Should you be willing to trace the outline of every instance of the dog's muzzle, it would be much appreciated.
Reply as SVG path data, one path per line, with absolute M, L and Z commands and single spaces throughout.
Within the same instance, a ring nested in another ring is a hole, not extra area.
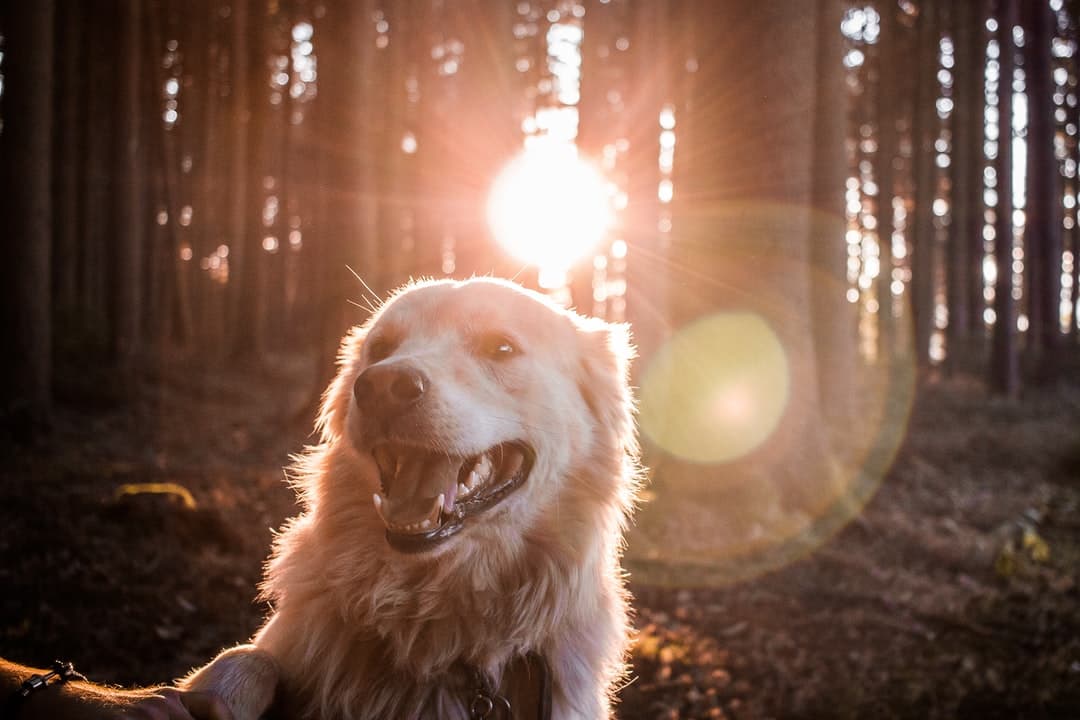
M 375 508 L 387 528 L 387 539 L 394 548 L 407 552 L 419 552 L 430 548 L 460 532 L 468 521 L 498 504 L 525 482 L 534 463 L 535 453 L 529 445 L 520 441 L 500 443 L 476 455 L 462 456 L 422 444 L 423 440 L 400 440 L 404 433 L 387 431 L 409 424 L 422 415 L 423 403 L 431 391 L 431 381 L 423 372 L 403 360 L 372 364 L 359 375 L 353 386 L 353 394 L 364 428 L 359 434 L 357 446 L 371 450 L 379 468 L 381 492 L 374 495 Z
M 458 459 L 434 450 L 381 442 L 372 450 L 380 471 L 381 492 L 373 496 L 375 508 L 387 529 L 387 540 L 393 548 L 406 552 L 420 552 L 431 548 L 461 531 L 469 521 L 497 505 L 522 485 L 528 477 L 535 460 L 534 451 L 523 442 L 509 442 L 497 445 L 478 455 Z

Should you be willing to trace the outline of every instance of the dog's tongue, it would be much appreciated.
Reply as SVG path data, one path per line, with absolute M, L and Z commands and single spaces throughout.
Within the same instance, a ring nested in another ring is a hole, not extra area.
M 412 518 L 423 516 L 430 510 L 433 500 L 441 494 L 445 496 L 444 506 L 452 507 L 457 488 L 457 478 L 461 463 L 460 459 L 454 460 L 442 454 L 419 454 L 403 458 L 395 476 L 387 488 L 389 501 L 388 514 L 392 519 L 407 521 Z

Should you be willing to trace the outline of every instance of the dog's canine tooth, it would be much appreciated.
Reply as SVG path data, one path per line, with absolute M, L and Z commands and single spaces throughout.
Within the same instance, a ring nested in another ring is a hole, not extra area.
M 481 481 L 481 477 L 475 468 L 474 470 L 470 471 L 466 484 L 469 491 L 473 490 L 479 485 Z
M 380 518 L 387 527 L 391 525 L 384 513 L 383 507 L 384 503 L 379 493 L 373 493 L 373 500 L 374 506 Z
M 487 454 L 484 454 L 476 464 L 473 471 L 479 479 L 487 480 L 490 476 L 492 468 L 492 463 Z
M 459 483 L 458 486 L 458 497 L 465 497 L 471 492 L 471 488 L 467 487 L 465 484 Z

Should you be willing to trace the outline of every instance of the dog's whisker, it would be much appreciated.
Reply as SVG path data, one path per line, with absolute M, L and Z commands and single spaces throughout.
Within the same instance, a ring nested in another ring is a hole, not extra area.
M 373 314 L 376 313 L 381 306 L 382 302 L 378 295 L 352 267 L 346 264 L 345 266 L 348 270 L 361 284 L 364 288 L 371 296 L 371 300 L 368 300 L 368 308 Z

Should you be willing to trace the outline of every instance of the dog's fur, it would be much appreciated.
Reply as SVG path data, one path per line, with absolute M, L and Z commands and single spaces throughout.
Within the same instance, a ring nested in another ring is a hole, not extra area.
M 409 285 L 386 302 L 366 325 L 352 329 L 342 342 L 338 374 L 326 392 L 318 423 L 320 442 L 299 456 L 294 477 L 305 510 L 278 535 L 262 589 L 274 612 L 252 643 L 227 651 L 184 681 L 185 687 L 216 691 L 226 698 L 239 720 L 255 720 L 272 701 L 290 717 L 333 719 L 360 718 L 465 720 L 474 682 L 468 668 L 480 669 L 497 688 L 513 659 L 533 650 L 548 659 L 553 682 L 553 717 L 559 720 L 608 718 L 615 684 L 624 675 L 629 632 L 627 596 L 619 563 L 623 533 L 638 487 L 638 456 L 626 373 L 632 352 L 627 327 L 581 317 L 509 282 L 475 278 L 467 282 L 431 281 Z M 395 337 L 391 360 L 403 358 L 429 375 L 432 391 L 424 406 L 426 421 L 415 430 L 425 444 L 456 454 L 474 453 L 497 443 L 523 438 L 536 450 L 535 463 L 525 484 L 495 507 L 476 517 L 457 535 L 428 552 L 412 555 L 391 549 L 372 503 L 379 472 L 359 430 L 354 380 L 371 363 L 363 351 L 366 336 Z M 476 352 L 476 342 L 490 332 L 513 337 L 519 348 L 512 358 L 499 362 Z M 518 710 L 520 717 L 534 717 L 534 710 Z

